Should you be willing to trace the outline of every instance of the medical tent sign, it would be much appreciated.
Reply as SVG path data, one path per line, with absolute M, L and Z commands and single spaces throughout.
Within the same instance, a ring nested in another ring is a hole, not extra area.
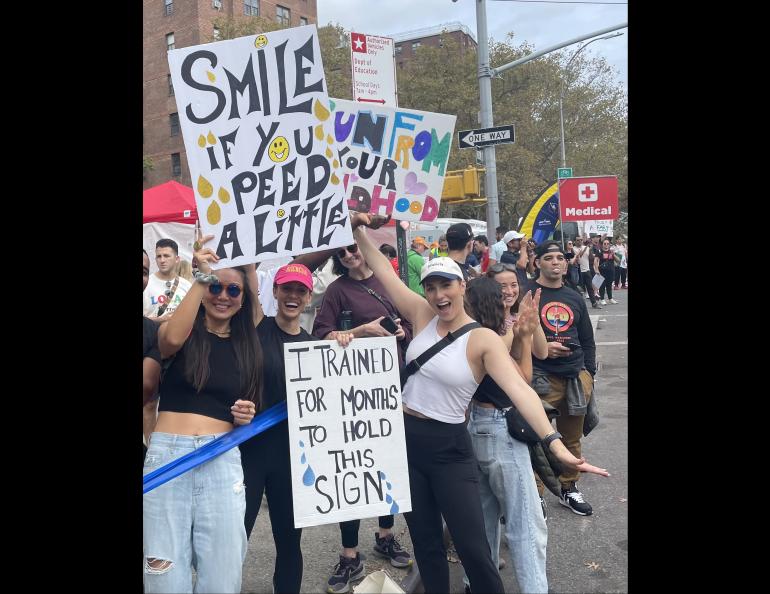
M 618 185 L 617 176 L 595 176 L 591 177 L 575 177 L 558 180 L 558 189 L 561 221 L 613 220 L 617 219 L 619 214 L 618 201 Z
M 177 106 L 200 222 L 204 234 L 215 235 L 209 245 L 221 259 L 216 267 L 226 267 L 353 244 L 340 166 L 332 164 L 337 151 L 316 26 L 310 25 L 168 51 L 168 57 Z
M 335 341 L 314 341 L 286 343 L 284 347 L 294 520 L 296 528 L 412 511 L 411 503 L 396 341 L 395 337 L 356 338 L 345 348 L 339 347 Z

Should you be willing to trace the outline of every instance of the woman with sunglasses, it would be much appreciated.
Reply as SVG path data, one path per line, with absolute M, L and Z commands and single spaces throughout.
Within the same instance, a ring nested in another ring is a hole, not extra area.
M 569 453 L 545 415 L 540 399 L 519 374 L 504 344 L 493 330 L 481 327 L 463 334 L 429 360 L 407 380 L 402 392 L 412 507 L 412 511 L 405 514 L 426 593 L 449 592 L 449 573 L 442 533 L 442 514 L 474 592 L 503 592 L 503 585 L 487 541 L 479 492 L 477 463 L 465 424 L 467 407 L 484 376 L 488 374 L 501 388 L 561 463 L 571 468 L 608 476 L 607 471 L 591 465 Z M 425 300 L 410 290 L 393 272 L 387 260 L 369 240 L 363 228 L 353 231 L 359 247 L 374 273 L 389 293 L 397 307 L 414 325 L 416 335 L 408 350 L 407 364 L 450 333 L 474 321 L 464 310 L 465 281 L 457 264 L 449 258 L 435 258 L 423 267 L 420 280 L 425 288 Z
M 195 253 L 200 272 L 171 319 L 159 327 L 158 340 L 163 359 L 174 357 L 161 382 L 157 422 L 151 435 L 144 466 L 145 474 L 205 445 L 237 426 L 250 423 L 261 400 L 262 374 L 262 350 L 254 328 L 253 293 L 249 291 L 246 271 L 240 267 L 219 269 L 212 275 L 210 264 L 219 260 L 212 250 L 201 245 L 212 239 L 212 234 L 196 242 Z M 247 549 L 247 539 L 244 527 L 245 495 L 239 449 L 233 448 L 147 493 L 143 500 L 144 580 L 146 592 L 192 592 L 192 566 L 197 573 L 196 592 L 240 593 L 241 589 L 241 572 Z
M 404 366 L 404 356 L 411 338 L 411 325 L 405 321 L 391 300 L 383 284 L 374 275 L 355 243 L 337 251 L 333 256 L 333 271 L 340 277 L 329 285 L 314 323 L 313 334 L 320 339 L 332 339 L 336 337 L 341 326 L 340 319 L 342 312 L 349 312 L 352 320 L 349 332 L 355 337 L 395 336 L 397 340 L 400 367 Z M 360 519 L 340 523 L 343 551 L 328 582 L 327 591 L 332 594 L 347 592 L 351 582 L 365 577 L 364 564 L 357 550 Z M 379 530 L 375 535 L 374 551 L 379 556 L 388 558 L 394 567 L 409 567 L 413 562 L 411 555 L 400 546 L 393 533 L 394 515 L 380 516 L 378 523 Z M 387 257 L 377 250 L 377 255 L 386 261 L 391 274 L 395 273 Z M 392 328 L 395 332 L 388 331 L 381 323 L 383 319 Z

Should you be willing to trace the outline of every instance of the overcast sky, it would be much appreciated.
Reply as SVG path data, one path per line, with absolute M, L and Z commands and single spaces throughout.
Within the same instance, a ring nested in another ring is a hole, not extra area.
M 534 46 L 534 51 L 610 26 L 628 21 L 627 5 L 529 2 L 505 0 L 486 0 L 489 37 L 503 41 L 507 33 L 514 32 L 513 44 L 518 45 L 525 41 Z M 348 30 L 375 35 L 387 36 L 448 22 L 458 21 L 464 24 L 476 35 L 476 0 L 459 0 L 455 4 L 450 0 L 317 0 L 319 26 L 338 23 Z M 616 72 L 617 79 L 627 88 L 627 50 L 628 28 L 624 28 L 622 36 L 592 43 L 583 53 L 604 57 Z M 575 44 L 564 49 L 570 52 L 576 51 L 581 44 Z M 622 0 L 601 0 L 608 2 L 619 2 Z M 490 64 L 494 68 L 502 64 Z

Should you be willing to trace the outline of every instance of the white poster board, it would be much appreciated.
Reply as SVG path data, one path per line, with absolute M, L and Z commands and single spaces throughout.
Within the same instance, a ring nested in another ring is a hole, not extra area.
M 331 163 L 336 150 L 321 57 L 315 24 L 168 51 L 168 59 L 202 232 L 216 236 L 208 245 L 221 257 L 215 269 L 353 244 L 347 206 L 343 194 L 341 171 Z
M 344 350 L 334 341 L 309 341 L 284 344 L 294 520 L 296 528 L 412 511 L 405 441 L 396 337 L 356 338 Z
M 394 43 L 392 38 L 382 37 L 360 33 L 351 32 L 351 60 L 353 95 L 355 101 L 397 107 L 396 79 L 394 55 Z
M 584 233 L 589 234 L 595 234 L 609 236 L 613 236 L 613 220 L 597 220 L 593 221 L 584 221 Z
M 335 139 L 342 144 L 337 161 L 343 173 L 343 185 L 349 209 L 384 215 L 392 214 L 395 219 L 411 221 L 434 221 L 438 215 L 440 201 L 451 148 L 456 116 L 395 107 L 365 104 L 339 99 L 331 99 Z

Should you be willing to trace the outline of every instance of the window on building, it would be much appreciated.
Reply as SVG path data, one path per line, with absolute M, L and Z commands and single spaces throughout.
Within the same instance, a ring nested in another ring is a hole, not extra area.
M 300 17 L 299 21 L 301 26 L 308 25 L 308 19 L 305 17 Z
M 215 26 L 213 28 L 213 39 L 216 40 L 220 40 L 221 38 L 221 33 L 219 27 Z
M 173 34 L 173 32 L 166 35 L 166 40 L 167 50 L 171 50 L 175 48 L 174 32 Z
M 179 123 L 179 118 L 178 113 L 173 113 L 169 115 L 170 128 L 171 136 L 177 136 L 180 130 Z
M 276 10 L 277 22 L 284 26 L 290 26 L 290 9 L 279 5 L 277 5 Z
M 180 153 L 172 153 L 171 156 L 171 173 L 172 177 L 181 177 L 181 158 Z
M 402 53 L 403 47 L 399 45 L 400 46 L 396 46 L 395 51 L 396 55 L 400 55 Z
M 259 0 L 244 0 L 244 16 L 259 16 Z
M 173 0 L 164 0 L 164 13 L 167 17 L 173 13 Z
M 412 50 L 416 50 L 417 48 L 421 46 L 421 42 L 417 41 L 412 43 Z
M 174 95 L 174 91 L 172 79 L 170 74 L 167 75 L 168 89 L 168 93 L 169 97 Z

